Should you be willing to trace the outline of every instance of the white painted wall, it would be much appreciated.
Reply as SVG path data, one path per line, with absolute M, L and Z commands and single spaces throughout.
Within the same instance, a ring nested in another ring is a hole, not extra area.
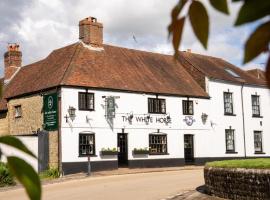
M 95 134 L 96 150 L 97 156 L 90 159 L 94 161 L 108 159 L 110 158 L 102 158 L 99 154 L 102 148 L 117 148 L 117 133 L 121 133 L 123 128 L 128 135 L 128 159 L 142 159 L 142 156 L 134 156 L 131 151 L 135 148 L 142 148 L 149 147 L 149 133 L 156 133 L 158 128 L 161 133 L 167 133 L 168 155 L 148 155 L 148 159 L 169 158 L 184 158 L 184 134 L 194 134 L 196 146 L 195 149 L 195 156 L 203 156 L 205 147 L 205 138 L 209 138 L 213 134 L 213 130 L 208 119 L 205 125 L 202 123 L 201 116 L 202 112 L 207 113 L 209 99 L 196 99 L 191 98 L 190 100 L 194 100 L 194 117 L 195 121 L 192 126 L 189 126 L 183 121 L 185 117 L 182 113 L 182 100 L 186 98 L 167 96 L 160 96 L 158 97 L 166 99 L 166 107 L 167 115 L 161 114 L 150 114 L 154 123 L 137 122 L 135 117 L 143 117 L 148 115 L 148 97 L 155 97 L 155 95 L 132 93 L 114 92 L 91 90 L 87 91 L 95 93 L 95 111 L 80 111 L 78 108 L 78 92 L 84 92 L 84 89 L 66 88 L 62 88 L 61 96 L 62 98 L 62 130 L 62 162 L 73 162 L 86 161 L 87 158 L 78 157 L 78 134 L 83 131 L 94 132 Z M 105 103 L 103 96 L 119 96 L 120 98 L 116 99 L 117 108 L 116 109 L 116 116 L 113 125 L 113 130 L 110 126 L 105 117 Z M 65 117 L 68 113 L 69 106 L 76 107 L 76 117 L 74 121 L 69 120 L 67 124 Z M 164 118 L 169 114 L 173 122 L 168 124 L 164 123 L 156 123 L 156 118 Z M 134 113 L 134 117 L 131 124 L 127 121 L 123 121 L 123 116 L 127 117 L 130 112 Z M 109 159 L 117 159 L 116 156 Z M 89 120 L 89 122 L 86 121 L 86 116 Z
M 209 93 L 210 99 L 203 99 L 189 98 L 194 101 L 194 117 L 195 121 L 192 126 L 189 126 L 183 121 L 185 117 L 182 113 L 182 100 L 188 99 L 183 97 L 163 96 L 158 97 L 166 99 L 166 115 L 160 114 L 150 114 L 154 123 L 137 122 L 135 117 L 143 117 L 148 115 L 148 98 L 156 95 L 95 90 L 87 90 L 95 94 L 95 111 L 80 111 L 78 108 L 78 92 L 85 92 L 85 89 L 71 88 L 66 87 L 61 89 L 62 105 L 62 122 L 61 126 L 62 136 L 62 162 L 75 162 L 86 161 L 87 158 L 78 156 L 78 141 L 80 132 L 91 132 L 95 133 L 96 152 L 97 156 L 91 158 L 92 161 L 109 160 L 116 160 L 118 156 L 113 156 L 103 157 L 98 154 L 102 148 L 117 148 L 117 133 L 121 133 L 123 128 L 125 133 L 128 133 L 128 160 L 141 159 L 184 158 L 184 134 L 194 134 L 194 157 L 245 157 L 242 113 L 241 92 L 241 85 L 237 85 L 231 83 L 207 79 L 207 86 Z M 263 130 L 264 156 L 270 156 L 269 134 L 270 128 L 269 120 L 270 116 L 270 99 L 269 90 L 261 87 L 248 86 L 244 86 L 243 92 L 244 102 L 247 156 L 259 156 L 254 154 L 254 147 L 253 130 Z M 161 133 L 167 133 L 168 155 L 158 155 L 134 156 L 131 151 L 135 148 L 144 148 L 149 146 L 149 134 L 157 132 L 158 128 Z M 113 127 L 110 126 L 105 117 L 105 101 L 103 96 L 119 96 L 116 100 L 116 116 L 113 122 Z M 229 129 L 230 125 L 235 131 L 235 146 L 237 154 L 230 154 L 226 153 L 225 138 L 225 129 Z M 261 111 L 264 118 L 251 118 L 251 95 L 256 93 L 261 96 Z M 235 116 L 224 116 L 224 105 L 223 92 L 230 90 L 233 94 L 233 106 Z M 66 122 L 65 116 L 68 116 L 68 110 L 69 106 L 76 108 L 76 116 L 75 120 Z M 168 114 L 171 118 L 171 123 L 155 123 L 156 118 L 165 118 Z M 131 123 L 122 119 L 128 117 L 129 113 L 133 113 L 134 117 Z M 206 113 L 208 117 L 206 124 L 203 124 L 201 118 L 202 113 Z M 259 125 L 262 120 L 262 126 Z
M 2 155 L 1 161 L 6 162 L 6 156 L 16 156 L 23 159 L 28 163 L 37 171 L 38 171 L 38 160 L 16 149 L 7 145 L 1 144 L 0 146 L 2 153 L 3 151 L 3 157 Z M 20 139 L 24 144 L 34 155 L 38 156 L 38 137 L 36 136 L 17 136 L 16 138 Z

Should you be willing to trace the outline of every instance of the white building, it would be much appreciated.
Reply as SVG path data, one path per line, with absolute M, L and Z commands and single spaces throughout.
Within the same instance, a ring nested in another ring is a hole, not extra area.
M 172 56 L 134 50 L 106 45 L 102 44 L 102 24 L 98 23 L 95 18 L 86 18 L 80 22 L 80 41 L 74 44 L 54 51 L 44 60 L 22 68 L 10 82 L 7 87 L 4 97 L 9 101 L 31 95 L 54 93 L 58 94 L 58 152 L 59 166 L 65 174 L 85 171 L 90 157 L 92 170 L 114 169 L 120 166 L 143 167 L 180 166 L 187 164 L 202 164 L 207 161 L 233 158 L 256 157 L 269 157 L 270 153 L 270 125 L 266 122 L 270 121 L 270 100 L 269 91 L 266 87 L 265 81 L 257 78 L 221 59 L 187 52 L 180 52 L 179 60 L 175 61 Z M 41 125 L 34 128 L 45 129 Z M 32 82 L 38 80 L 38 85 Z M 24 105 L 19 104 L 22 110 Z M 17 103 L 14 109 L 18 109 Z

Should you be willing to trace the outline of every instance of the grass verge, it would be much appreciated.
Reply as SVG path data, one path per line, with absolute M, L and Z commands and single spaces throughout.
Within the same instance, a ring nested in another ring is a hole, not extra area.
M 255 159 L 244 159 L 230 160 L 218 161 L 210 162 L 206 163 L 206 166 L 211 167 L 229 168 L 238 168 L 255 169 L 270 169 L 270 158 L 257 158 Z

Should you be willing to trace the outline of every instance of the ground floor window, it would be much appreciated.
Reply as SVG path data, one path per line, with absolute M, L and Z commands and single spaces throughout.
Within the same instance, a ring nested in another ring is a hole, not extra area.
M 94 134 L 90 134 L 83 133 L 79 134 L 79 156 L 86 156 L 95 155 L 95 136 Z
M 167 135 L 165 134 L 159 134 L 161 135 L 154 134 L 150 134 L 149 137 L 149 148 L 150 154 L 167 154 Z
M 254 131 L 254 145 L 255 153 L 259 153 L 263 151 L 262 146 L 262 132 L 260 131 Z
M 227 129 L 225 130 L 226 144 L 226 151 L 227 153 L 234 152 L 235 152 L 235 138 L 234 131 L 235 133 L 234 129 L 229 128 L 231 129 Z

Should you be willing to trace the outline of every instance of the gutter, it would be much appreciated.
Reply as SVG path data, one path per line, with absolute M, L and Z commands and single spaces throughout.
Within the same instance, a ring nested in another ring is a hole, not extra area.
M 243 96 L 243 92 L 244 82 L 241 86 L 241 97 L 242 111 L 242 117 L 243 131 L 244 146 L 244 155 L 245 159 L 247 157 L 246 152 L 246 143 L 245 128 L 245 115 L 244 111 Z

